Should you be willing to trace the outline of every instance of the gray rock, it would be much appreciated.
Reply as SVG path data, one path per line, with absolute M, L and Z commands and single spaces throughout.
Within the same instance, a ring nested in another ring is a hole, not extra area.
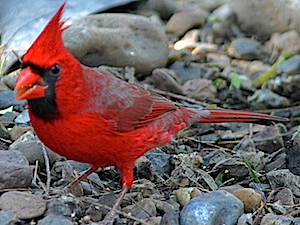
M 211 80 L 205 79 L 197 79 L 195 80 L 188 80 L 182 87 L 183 92 L 186 96 L 197 100 L 204 101 L 214 101 L 217 93 L 216 87 L 213 84 Z
M 179 77 L 180 80 L 184 83 L 189 80 L 203 78 L 207 71 L 207 68 L 204 67 L 197 63 L 187 63 L 179 61 L 174 62 L 169 68 L 175 71 Z
M 295 175 L 291 173 L 288 169 L 279 169 L 281 170 L 271 171 L 266 174 L 267 178 L 268 179 L 271 186 L 272 190 L 279 188 L 285 187 L 290 188 L 292 192 L 296 195 L 300 195 L 300 189 L 299 185 L 300 181 L 300 176 Z
M 180 211 L 178 210 L 172 210 L 164 214 L 161 222 L 160 225 L 179 225 L 179 217 Z
M 162 177 L 165 177 L 165 174 L 168 174 L 170 171 L 171 170 L 170 165 L 170 155 L 165 153 L 159 149 L 157 147 L 156 149 L 148 152 L 145 155 L 151 162 L 154 168 L 156 174 L 157 174 Z
M 151 195 L 151 199 L 153 200 L 158 211 L 165 213 L 166 213 L 173 210 L 179 210 L 180 206 L 181 205 L 176 202 L 170 199 L 165 201 L 153 199 Z
M 130 66 L 135 68 L 138 74 L 149 75 L 153 69 L 160 67 L 164 67 L 166 64 L 169 50 L 166 36 L 164 31 L 158 26 L 153 23 L 147 18 L 142 16 L 126 14 L 100 14 L 86 17 L 73 22 L 72 26 L 66 30 L 63 34 L 64 43 L 67 49 L 80 61 L 84 64 L 90 66 L 108 65 L 120 67 Z
M 15 141 L 21 137 L 28 132 L 34 133 L 32 132 L 34 132 L 33 127 L 28 125 L 29 126 L 14 126 L 10 131 L 11 136 L 11 140 Z M 10 145 L 10 149 L 11 148 L 16 145 L 15 144 L 11 144 L 13 145 Z M 19 140 L 16 144 L 20 143 L 21 141 L 19 143 Z
M 1 210 L 0 213 L 0 223 L 1 225 L 3 224 L 8 225 L 12 225 L 19 224 L 20 222 L 20 221 L 16 216 L 15 218 L 14 214 L 8 211 Z
M 283 147 L 284 147 L 284 143 L 283 139 L 280 135 L 280 132 L 277 126 L 265 126 L 262 130 L 255 134 L 254 134 L 252 139 L 255 143 L 255 147 L 259 150 L 270 154 L 274 152 Z M 260 170 L 256 168 L 254 168 L 257 170 Z
M 27 109 L 23 111 L 22 112 L 22 113 L 17 116 L 15 120 L 16 123 L 22 123 L 20 124 L 24 123 L 28 123 L 30 120 L 29 113 L 28 115 L 28 111 Z
M 15 100 L 16 94 L 16 92 L 12 91 L 4 91 L 0 92 L 0 110 L 3 109 L 5 109 L 13 105 L 14 106 L 24 105 L 28 102 L 25 100 L 23 100 L 19 101 Z
M 52 225 L 56 224 L 63 225 L 73 225 L 73 222 L 69 219 L 66 217 L 62 215 L 50 215 L 43 218 L 44 219 L 39 220 L 37 224 L 40 225 Z
M 67 160 L 65 161 L 59 161 L 55 162 L 51 171 L 51 172 L 54 176 L 61 177 L 63 172 L 64 168 L 65 167 L 69 164 L 72 169 L 72 170 L 76 170 L 79 173 L 85 171 L 89 168 L 89 164 L 87 163 L 83 163 L 71 160 Z
M 5 44 L 6 51 L 3 52 L 3 59 L 5 58 L 4 70 L 7 71 L 12 64 L 18 61 L 17 56 L 11 51 L 13 50 L 20 55 L 25 54 L 24 50 L 28 49 L 33 42 L 34 41 L 56 11 L 65 1 L 61 0 L 50 1 L 44 0 L 40 1 L 30 0 L 23 0 L 21 5 L 19 0 L 13 0 L 9 1 L 1 1 L 0 17 L 1 43 Z M 88 5 L 86 0 L 72 0 L 67 2 L 63 15 L 63 20 L 71 21 L 95 12 L 99 12 L 134 2 L 141 1 L 139 0 L 89 0 Z M 37 18 L 39 19 L 32 19 Z
M 156 188 L 155 184 L 148 180 L 144 179 L 140 179 L 135 181 L 134 182 L 130 190 L 131 190 L 131 193 L 137 192 L 143 196 L 144 198 L 148 198 L 152 195 L 157 194 L 159 194 L 159 190 Z
M 260 225 L 267 225 L 274 224 L 287 225 L 294 224 L 293 222 L 294 218 L 292 216 L 276 215 L 268 213 L 262 219 Z
M 200 225 L 213 225 L 218 224 L 235 225 L 239 217 L 243 212 L 243 203 L 237 198 L 233 195 L 228 192 L 224 191 L 213 191 L 194 198 L 182 209 L 180 219 L 180 225 L 191 225 L 195 224 Z
M 294 197 L 292 192 L 289 188 L 285 188 L 279 191 L 278 192 L 275 196 L 274 199 L 274 201 L 276 201 L 280 200 L 281 204 L 284 205 L 293 207 L 294 205 L 294 199 L 293 199 Z
M 144 199 L 143 199 L 139 202 L 133 205 L 133 208 L 131 205 L 126 207 L 122 209 L 124 212 L 129 213 L 133 216 L 140 219 L 144 218 L 148 218 L 154 216 L 156 216 L 157 211 L 156 210 L 155 204 L 151 199 L 147 198 L 146 198 Z
M 256 41 L 250 38 L 246 38 L 242 37 L 244 38 L 238 38 L 232 41 L 230 46 L 228 50 L 229 55 L 240 59 L 246 59 L 251 60 L 258 59 L 259 53 L 260 55 L 260 50 L 259 46 L 260 46 L 259 42 Z
M 300 50 L 300 38 L 299 34 L 296 30 L 292 30 L 282 34 L 278 33 L 274 33 L 271 37 L 270 41 L 268 41 L 266 45 L 269 49 L 269 50 L 273 52 L 273 54 L 287 53 L 294 54 L 298 54 Z
M 1 149 L 0 154 L 0 189 L 9 188 L 24 187 L 28 187 L 30 184 L 32 180 L 33 176 L 32 171 L 26 158 L 21 152 L 17 151 L 10 150 L 8 151 L 2 151 Z
M 300 138 L 298 134 L 293 141 L 288 141 L 287 144 L 285 152 L 286 154 L 287 167 L 292 173 L 296 175 L 300 175 L 300 170 L 299 166 L 300 160 L 300 147 L 299 142 L 300 144 Z
M 0 92 L 6 91 L 10 91 L 12 90 L 8 87 L 7 86 L 2 79 L 1 81 L 0 79 Z
M 286 158 L 286 154 L 284 153 L 282 153 L 277 156 L 273 162 L 269 163 L 265 166 L 265 171 L 267 172 L 277 169 L 286 168 L 286 162 L 287 162 Z M 276 142 L 276 141 L 277 140 L 273 141 Z
M 269 36 L 275 32 L 283 32 L 294 29 L 300 31 L 300 14 L 299 16 L 300 5 L 299 1 L 277 0 L 278 1 L 270 0 L 233 0 L 229 2 L 237 16 L 239 22 L 243 27 L 243 29 L 249 32 L 253 32 L 258 35 L 262 35 Z
M 290 104 L 290 102 L 288 98 L 281 96 L 271 91 L 266 89 L 267 90 L 259 89 L 261 90 L 257 90 L 252 96 L 248 98 L 249 102 L 258 108 L 281 108 L 288 107 Z
M 180 84 L 179 83 L 179 78 L 176 73 L 172 70 L 164 68 L 158 68 L 154 70 L 153 69 L 152 76 L 153 82 L 155 87 L 161 90 L 167 91 L 175 93 L 182 94 L 182 88 Z
M 294 221 L 294 225 L 300 225 L 300 217 L 295 217 L 293 223 Z
M 98 202 L 101 204 L 111 207 L 113 207 L 113 206 L 117 199 L 117 194 L 116 196 L 113 192 L 109 193 L 100 197 L 99 198 Z M 99 209 L 97 211 L 103 214 L 107 214 L 109 211 L 109 209 L 104 208 L 100 207 L 96 207 Z
M 204 24 L 207 16 L 205 12 L 205 11 L 198 9 L 196 10 L 179 12 L 173 15 L 170 19 L 167 24 L 168 31 L 175 34 L 176 36 L 180 37 L 182 36 L 190 29 L 197 26 L 200 27 Z
M 170 18 L 170 16 L 176 12 L 177 10 L 177 6 L 175 1 L 169 0 L 150 0 L 143 2 L 139 8 L 141 10 L 153 10 L 157 12 L 158 12 L 161 18 L 166 20 Z
M 172 171 L 171 174 L 172 179 L 170 179 L 170 182 L 174 182 L 174 184 L 173 184 L 175 187 L 180 184 L 180 187 L 187 187 L 193 184 L 194 184 L 193 180 L 196 180 L 196 176 L 194 172 L 189 167 L 184 164 L 181 164 Z
M 15 86 L 20 70 L 16 70 L 18 71 L 13 73 L 17 74 L 16 73 L 18 74 L 16 75 L 11 75 L 5 76 L 2 78 L 4 83 L 6 84 L 6 86 L 13 90 Z
M 274 92 L 282 96 L 287 96 L 291 102 L 294 102 L 299 100 L 300 92 L 299 86 L 300 80 L 300 75 L 298 75 L 288 76 L 287 74 L 283 74 L 278 76 L 277 76 L 273 79 L 269 80 L 267 83 L 268 88 Z M 298 110 L 292 110 L 291 112 L 293 117 L 297 117 L 299 112 Z
M 4 114 L 0 117 L 0 122 L 1 122 L 5 125 L 7 125 L 14 122 L 14 120 L 20 113 L 13 111 L 12 112 L 8 112 Z
M 228 2 L 228 0 L 203 0 L 199 1 L 195 0 L 190 0 L 186 1 L 182 1 L 185 2 L 190 2 L 199 7 L 205 9 L 209 11 L 211 11 L 215 9 L 223 4 L 224 4 Z
M 46 209 L 46 202 L 42 197 L 35 195 L 23 192 L 17 191 L 11 191 L 3 194 L 0 198 L 0 209 L 8 211 L 14 214 L 17 218 L 24 219 L 29 219 L 37 217 L 43 215 Z
M 30 140 L 28 141 L 20 142 L 13 146 L 14 147 L 10 150 L 17 150 L 23 153 L 31 165 L 35 165 L 37 159 L 39 161 L 39 165 L 43 168 L 45 168 L 45 160 L 44 155 L 42 150 L 43 146 L 43 144 L 38 140 Z M 51 166 L 52 165 L 57 161 L 63 158 L 63 157 L 50 150 L 50 149 L 45 146 L 44 146 L 48 155 Z
M 2 123 L 0 121 L 0 137 L 6 139 L 10 139 L 11 136 L 10 133 Z
M 291 75 L 296 74 L 300 72 L 300 55 L 296 55 L 288 59 L 282 63 L 277 67 L 276 72 L 278 74 L 285 73 Z
M 233 32 L 232 31 L 232 27 L 235 21 L 236 17 L 234 12 L 229 4 L 223 4 L 212 12 L 210 16 L 218 19 L 214 22 L 212 26 L 212 28 L 213 32 L 219 36 L 227 37 L 228 36 L 232 36 Z
M 238 222 L 238 224 L 236 225 L 246 225 L 253 224 L 253 221 L 252 216 L 254 216 L 250 213 L 246 214 L 243 214 L 239 217 Z
M 64 202 L 59 199 L 55 198 L 51 198 L 48 203 L 47 205 L 47 209 L 45 213 L 46 216 L 51 215 L 60 215 L 71 216 L 72 212 L 70 208 L 65 204 L 64 203 Z
M 142 156 L 136 160 L 134 164 L 134 172 L 135 176 L 139 179 L 143 178 L 153 180 L 154 172 L 154 168 L 150 160 L 145 156 Z

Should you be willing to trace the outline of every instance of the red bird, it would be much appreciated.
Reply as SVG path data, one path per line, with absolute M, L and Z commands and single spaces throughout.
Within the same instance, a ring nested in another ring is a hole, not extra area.
M 151 149 L 167 144 L 182 129 L 193 124 L 203 123 L 238 122 L 271 123 L 275 121 L 286 121 L 285 119 L 267 115 L 242 111 L 214 109 L 202 109 L 178 107 L 168 100 L 160 96 L 111 76 L 80 64 L 65 48 L 62 41 L 63 23 L 60 18 L 65 4 L 63 4 L 24 56 L 22 70 L 15 86 L 17 93 L 16 100 L 27 99 L 30 118 L 36 134 L 45 145 L 57 153 L 70 159 L 90 164 L 91 169 L 70 186 L 73 186 L 99 167 L 114 166 L 121 172 L 123 189 L 114 207 L 118 207 L 123 197 L 132 184 L 133 180 L 133 167 L 135 160 Z

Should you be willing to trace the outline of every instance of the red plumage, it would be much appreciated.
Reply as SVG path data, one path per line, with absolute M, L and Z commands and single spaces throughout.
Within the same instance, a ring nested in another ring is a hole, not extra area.
M 28 99 L 30 119 L 37 135 L 44 144 L 57 153 L 71 159 L 82 162 L 90 163 L 93 169 L 106 166 L 115 166 L 122 174 L 123 186 L 130 188 L 133 181 L 133 175 L 132 168 L 135 160 L 151 149 L 166 144 L 182 129 L 196 123 L 245 122 L 256 122 L 261 123 L 273 121 L 284 121 L 285 119 L 271 116 L 248 112 L 228 110 L 184 108 L 179 108 L 166 99 L 141 88 L 125 82 L 106 74 L 80 64 L 65 48 L 62 41 L 63 24 L 60 19 L 64 5 L 62 5 L 41 34 L 23 57 L 24 68 L 21 73 L 16 85 L 17 99 Z

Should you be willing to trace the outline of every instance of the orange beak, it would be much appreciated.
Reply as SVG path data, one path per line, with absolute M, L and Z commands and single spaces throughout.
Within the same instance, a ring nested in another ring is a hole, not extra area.
M 17 100 L 22 100 L 26 99 L 28 100 L 32 99 L 45 98 L 47 86 L 41 76 L 33 71 L 30 67 L 25 67 L 21 72 L 17 80 L 15 87 L 15 91 L 17 92 L 16 99 Z

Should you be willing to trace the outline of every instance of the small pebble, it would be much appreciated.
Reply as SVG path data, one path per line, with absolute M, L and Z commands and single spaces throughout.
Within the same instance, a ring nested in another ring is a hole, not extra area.
M 181 188 L 175 191 L 178 201 L 183 208 L 192 198 L 191 195 L 192 191 L 195 191 L 193 190 L 197 188 L 191 187 L 189 188 Z
M 28 187 L 30 184 L 32 180 L 33 176 L 31 168 L 29 167 L 29 163 L 25 156 L 20 152 L 19 151 L 11 150 L 8 151 L 0 150 L 0 189 L 9 188 L 13 188 Z
M 132 206 L 126 207 L 121 210 L 125 212 L 126 213 L 130 213 L 131 215 L 140 219 L 145 218 L 149 218 L 153 216 L 156 216 L 157 211 L 156 210 L 155 204 L 152 200 L 148 198 L 144 198 L 139 202 Z
M 42 197 L 35 195 L 23 192 L 17 191 L 11 191 L 4 193 L 0 198 L 0 209 L 8 211 L 12 213 L 17 217 L 21 219 L 29 219 L 37 217 L 43 215 L 46 209 L 46 202 Z
M 164 214 L 161 222 L 160 225 L 179 225 L 179 223 L 180 211 L 178 210 L 172 210 Z
M 253 217 L 252 219 L 253 215 L 250 213 L 246 214 L 243 214 L 239 217 L 237 225 L 252 225 L 253 223 Z
M 292 192 L 296 195 L 300 195 L 300 189 L 299 185 L 300 181 L 300 176 L 294 175 L 290 170 L 286 169 L 279 169 L 279 170 L 267 172 L 266 176 L 271 186 L 272 191 L 273 190 L 275 190 L 278 188 L 286 187 L 291 189 Z
M 293 221 L 294 218 L 291 216 L 276 215 L 268 213 L 262 219 L 260 225 L 268 225 L 272 224 L 277 225 L 289 225 L 294 224 Z
M 263 89 L 256 91 L 252 96 L 248 98 L 249 102 L 255 106 L 259 108 L 282 108 L 290 106 L 290 102 L 288 98 L 281 96 L 269 90 L 261 90 Z
M 28 110 L 24 110 L 23 112 L 16 117 L 15 122 L 17 123 L 24 124 L 29 122 L 30 120 L 29 113 L 28 115 Z
M 300 36 L 298 32 L 294 30 L 291 30 L 281 34 L 279 33 L 273 33 L 271 37 L 269 42 L 267 43 L 267 47 L 272 51 L 276 52 L 281 53 L 298 54 L 300 50 Z
M 154 168 L 155 173 L 164 178 L 165 176 L 165 174 L 169 174 L 171 170 L 170 161 L 171 156 L 168 154 L 167 154 L 158 148 L 155 149 L 148 152 L 143 156 L 145 156 L 150 160 Z
M 15 100 L 16 94 L 16 92 L 12 91 L 4 91 L 0 92 L 0 110 L 5 109 L 13 105 L 14 106 L 25 105 L 28 103 L 26 102 L 28 101 L 24 100 L 19 101 Z
M 206 17 L 205 12 L 202 10 L 197 10 L 193 11 L 188 11 L 175 13 L 170 19 L 167 24 L 168 31 L 172 33 L 173 33 L 179 37 L 183 36 L 188 30 L 192 28 L 197 26 L 199 27 L 205 23 Z
M 275 196 L 274 199 L 274 201 L 278 201 L 278 200 L 283 204 L 281 205 L 290 206 L 294 206 L 294 197 L 292 192 L 289 188 L 285 188 L 279 191 L 278 192 Z
M 73 222 L 69 219 L 66 217 L 62 215 L 49 215 L 47 216 L 42 219 L 38 221 L 37 225 L 57 225 L 55 224 L 64 225 L 73 225 Z
M 259 42 L 256 41 L 250 38 L 246 38 L 242 37 L 244 38 L 238 38 L 232 41 L 228 50 L 228 54 L 231 56 L 241 59 L 247 59 L 251 60 L 258 59 L 259 53 L 260 55 Z
M 258 209 L 261 205 L 262 200 L 260 195 L 251 188 L 244 188 L 234 191 L 232 194 L 234 195 L 243 202 L 245 212 L 253 212 Z
M 3 225 L 12 225 L 19 224 L 20 222 L 20 221 L 17 217 L 16 218 L 14 214 L 8 211 L 1 210 L 0 213 L 0 224 Z
M 213 225 L 220 224 L 233 225 L 237 223 L 239 217 L 243 212 L 243 203 L 237 198 L 233 195 L 228 192 L 224 191 L 213 191 L 211 192 L 192 199 L 182 210 L 180 220 L 181 225 Z
M 291 75 L 298 74 L 300 71 L 300 55 L 296 55 L 292 57 L 283 62 L 277 67 L 276 72 L 278 74 L 285 73 L 289 75 Z

